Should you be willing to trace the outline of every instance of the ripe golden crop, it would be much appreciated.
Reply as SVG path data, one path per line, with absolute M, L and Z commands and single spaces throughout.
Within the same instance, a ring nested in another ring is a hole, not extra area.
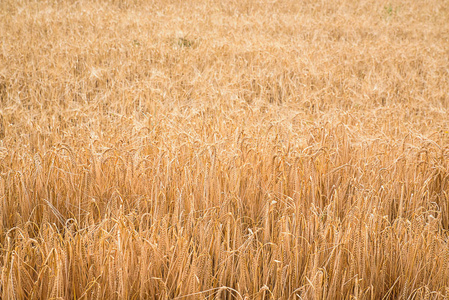
M 99 0 L 61 1 L 1 0 L 0 7 L 0 299 L 448 299 L 449 295 L 449 2 L 440 0 L 356 1 L 293 1 Z

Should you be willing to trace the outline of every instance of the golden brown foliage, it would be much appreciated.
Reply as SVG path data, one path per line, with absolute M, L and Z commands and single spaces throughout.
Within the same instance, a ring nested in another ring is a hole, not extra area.
M 353 1 L 269 1 L 173 0 L 49 1 L 1 0 L 0 5 L 0 298 L 5 299 L 370 299 L 447 299 L 449 295 L 449 117 L 449 3 L 443 0 Z

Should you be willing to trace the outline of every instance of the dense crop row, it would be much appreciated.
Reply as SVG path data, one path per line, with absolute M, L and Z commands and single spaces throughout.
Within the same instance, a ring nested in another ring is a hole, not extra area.
M 0 1 L 0 299 L 13 299 L 445 299 L 449 298 L 449 38 L 449 6 L 447 1 L 273 1 L 17 1 Z

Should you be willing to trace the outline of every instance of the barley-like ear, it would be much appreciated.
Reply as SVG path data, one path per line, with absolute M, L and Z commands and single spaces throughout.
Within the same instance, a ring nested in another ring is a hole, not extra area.
M 5 126 L 4 122 L 5 124 L 4 118 L 2 114 L 0 114 L 0 139 L 3 139 L 4 138 L 6 134 Z
M 446 243 L 446 245 L 443 250 L 443 269 L 444 271 L 439 275 L 441 275 L 440 280 L 444 280 L 444 279 L 449 277 L 449 243 Z
M 402 295 L 401 299 L 406 300 L 408 299 L 408 280 L 406 280 L 404 284 L 403 291 L 402 290 Z
M 323 278 L 324 278 L 322 269 L 321 271 L 320 269 L 315 276 L 314 285 L 314 298 L 317 299 L 323 299 Z
M 10 293 L 9 297 L 10 297 L 13 299 L 17 299 L 16 291 L 17 285 L 17 281 L 16 279 L 14 266 L 16 262 L 15 261 L 16 257 L 16 253 L 13 251 L 11 254 L 11 263 L 9 271 L 9 285 Z
M 425 290 L 423 299 L 425 300 L 429 300 L 430 298 L 430 290 L 427 285 L 424 287 L 424 291 Z
M 8 291 L 10 284 L 8 277 L 8 272 L 9 270 L 6 266 L 2 268 L 1 273 L 1 286 L 2 298 L 6 299 L 8 295 Z

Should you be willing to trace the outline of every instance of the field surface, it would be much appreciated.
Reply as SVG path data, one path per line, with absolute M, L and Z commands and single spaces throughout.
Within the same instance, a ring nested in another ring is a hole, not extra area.
M 0 0 L 0 299 L 449 299 L 449 2 L 445 0 L 350 1 L 160 0 L 62 1 Z

